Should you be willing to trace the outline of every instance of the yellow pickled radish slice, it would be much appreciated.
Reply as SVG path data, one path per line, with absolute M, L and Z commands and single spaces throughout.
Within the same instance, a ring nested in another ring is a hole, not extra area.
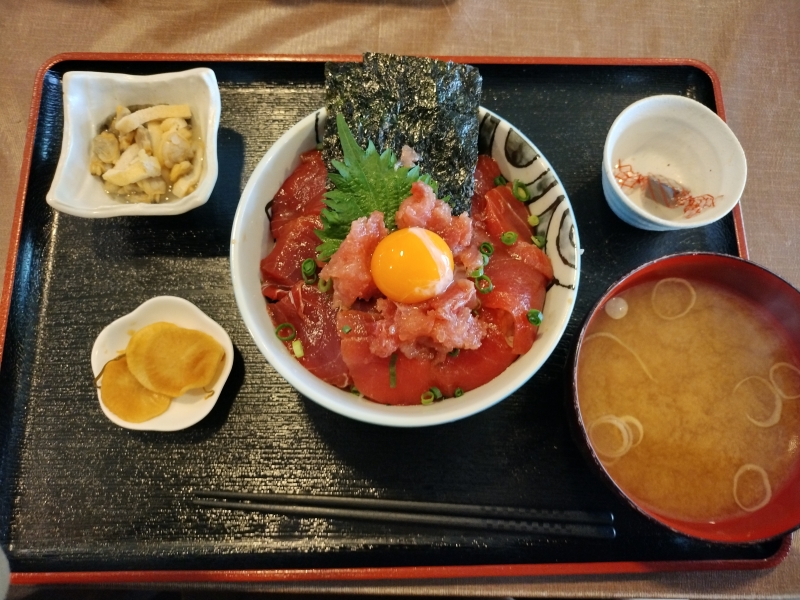
M 126 352 L 127 359 L 130 370 L 139 382 L 150 390 L 176 398 L 191 389 L 202 388 L 212 385 L 218 376 L 225 354 L 223 347 L 211 336 L 197 330 L 183 328 L 168 322 L 157 322 L 140 329 L 131 337 Z
M 109 361 L 104 367 L 100 389 L 102 402 L 108 410 L 121 419 L 133 423 L 140 423 L 151 419 L 163 413 L 169 408 L 171 401 L 169 396 L 154 392 L 142 386 L 129 370 L 126 357 Z

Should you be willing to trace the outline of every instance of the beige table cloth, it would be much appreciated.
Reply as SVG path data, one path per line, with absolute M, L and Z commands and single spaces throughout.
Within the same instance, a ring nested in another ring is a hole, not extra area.
M 779 273 L 794 285 L 800 287 L 800 255 L 796 232 L 800 229 L 800 32 L 800 0 L 594 0 L 251 0 L 225 1 L 45 0 L 26 2 L 0 0 L 0 255 L 5 256 L 10 238 L 35 72 L 50 56 L 65 52 L 123 52 L 351 54 L 373 51 L 426 55 L 695 58 L 708 64 L 719 75 L 728 123 L 739 138 L 748 158 L 748 178 L 742 204 L 751 259 Z M 653 574 L 614 576 L 531 578 L 522 580 L 426 581 L 332 585 L 290 584 L 267 586 L 261 589 L 357 591 L 385 594 L 434 593 L 484 595 L 691 597 L 800 597 L 800 535 L 795 535 L 793 552 L 775 569 L 762 571 Z

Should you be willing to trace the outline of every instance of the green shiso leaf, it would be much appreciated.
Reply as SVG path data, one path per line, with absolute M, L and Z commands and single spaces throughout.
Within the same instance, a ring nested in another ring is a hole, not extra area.
M 358 145 L 342 114 L 338 113 L 336 118 L 339 137 L 343 152 L 344 162 L 332 161 L 337 172 L 328 175 L 335 188 L 324 195 L 325 207 L 320 214 L 324 229 L 315 231 L 322 242 L 316 249 L 321 260 L 328 260 L 338 248 L 350 230 L 351 223 L 359 218 L 368 216 L 376 210 L 383 212 L 385 225 L 390 231 L 395 228 L 395 214 L 403 200 L 411 196 L 411 187 L 414 182 L 421 181 L 428 184 L 436 191 L 437 185 L 429 175 L 420 175 L 419 168 L 395 167 L 398 159 L 390 149 L 379 154 L 371 140 L 365 151 Z

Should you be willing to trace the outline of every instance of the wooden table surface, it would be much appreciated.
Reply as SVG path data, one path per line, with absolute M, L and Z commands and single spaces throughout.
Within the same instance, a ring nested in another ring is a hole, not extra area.
M 26 3 L 0 0 L 0 255 L 5 255 L 10 241 L 35 72 L 48 58 L 63 52 L 113 52 L 291 54 L 356 54 L 373 51 L 420 55 L 693 58 L 707 63 L 720 77 L 727 121 L 743 145 L 748 161 L 748 182 L 741 201 L 751 260 L 770 268 L 800 288 L 800 264 L 796 234 L 800 226 L 800 174 L 800 3 L 796 0 L 674 0 L 667 2 L 615 0 L 568 2 L 555 0 L 269 0 L 150 2 L 111 0 L 44 0 Z M 260 588 L 276 591 L 355 591 L 368 593 L 594 597 L 800 597 L 800 535 L 795 534 L 794 547 L 788 559 L 775 569 L 765 571 L 685 573 L 485 580 L 348 584 L 344 585 L 276 584 Z

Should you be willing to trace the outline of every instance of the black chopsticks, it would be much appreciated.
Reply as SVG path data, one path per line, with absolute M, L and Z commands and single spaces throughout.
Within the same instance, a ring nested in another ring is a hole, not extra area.
M 613 514 L 609 512 L 568 510 L 550 510 L 487 506 L 324 496 L 273 494 L 257 494 L 225 491 L 195 490 L 193 503 L 199 506 L 237 510 L 245 510 L 298 516 L 352 519 L 505 532 L 605 539 L 612 539 L 617 535 L 613 525 Z

